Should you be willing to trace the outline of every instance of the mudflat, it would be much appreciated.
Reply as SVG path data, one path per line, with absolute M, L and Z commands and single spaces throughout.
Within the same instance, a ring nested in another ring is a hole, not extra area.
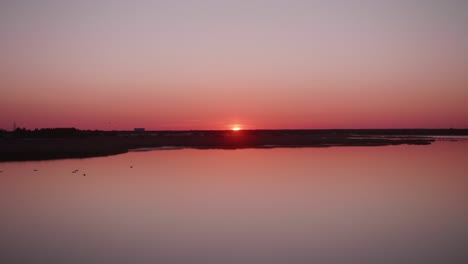
M 103 156 L 125 153 L 133 149 L 167 147 L 178 147 L 207 149 L 211 148 L 226 149 L 251 148 L 292 147 L 319 147 L 342 146 L 379 146 L 408 144 L 419 145 L 431 144 L 435 139 L 427 135 L 430 131 L 419 131 L 383 130 L 341 130 L 337 131 L 333 130 L 247 130 L 245 131 L 151 131 L 141 133 L 120 131 L 106 132 L 76 133 L 72 136 L 36 136 L 32 134 L 25 136 L 7 136 L 0 139 L 0 161 L 17 161 L 80 158 Z M 438 134 L 450 134 L 448 129 L 447 132 Z

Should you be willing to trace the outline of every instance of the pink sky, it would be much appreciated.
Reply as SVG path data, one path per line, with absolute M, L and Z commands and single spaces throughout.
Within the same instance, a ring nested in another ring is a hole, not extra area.
M 249 129 L 276 128 L 431 128 L 468 128 L 468 17 L 468 4 L 464 1 L 425 1 L 421 0 L 399 1 L 362 1 L 352 4 L 347 1 L 214 1 L 60 1 L 6 0 L 0 4 L 0 128 L 11 129 L 15 121 L 18 126 L 30 128 L 53 127 L 76 127 L 82 129 L 132 129 L 137 126 L 152 129 L 227 129 L 236 124 Z

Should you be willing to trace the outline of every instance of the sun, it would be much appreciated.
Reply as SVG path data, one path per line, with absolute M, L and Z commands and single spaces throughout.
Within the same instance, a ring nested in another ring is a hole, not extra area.
M 231 130 L 234 131 L 240 131 L 241 129 L 242 128 L 238 125 L 233 125 L 235 126 L 232 126 Z

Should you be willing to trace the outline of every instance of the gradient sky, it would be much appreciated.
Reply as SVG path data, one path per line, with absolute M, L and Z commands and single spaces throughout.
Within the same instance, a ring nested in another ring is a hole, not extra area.
M 468 127 L 468 0 L 454 0 L 334 1 L 330 0 L 302 1 L 253 0 L 245 1 L 198 1 L 48 0 L 1 0 L 0 8 L 0 128 L 11 129 L 14 121 L 20 126 L 30 128 L 53 127 L 76 127 L 82 129 L 132 129 L 137 126 L 152 129 L 228 129 L 235 123 L 247 128 L 321 128 Z

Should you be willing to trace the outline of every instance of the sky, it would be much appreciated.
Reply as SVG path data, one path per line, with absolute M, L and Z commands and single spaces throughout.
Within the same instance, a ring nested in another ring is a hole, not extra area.
M 153 130 L 227 129 L 237 124 L 244 129 L 307 128 L 468 128 L 468 0 L 396 0 L 392 1 L 286 0 L 232 0 L 140 1 L 106 0 L 1 0 L 0 8 L 0 128 L 11 130 L 14 124 L 31 129 L 49 127 L 75 127 L 81 129 L 121 130 L 142 127 Z

